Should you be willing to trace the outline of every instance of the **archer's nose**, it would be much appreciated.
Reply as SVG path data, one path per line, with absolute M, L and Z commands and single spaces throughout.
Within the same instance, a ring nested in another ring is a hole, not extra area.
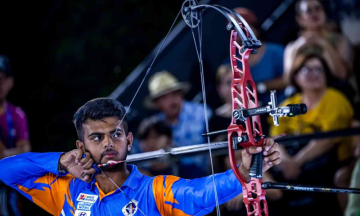
M 111 135 L 107 135 L 109 136 L 106 136 L 106 138 L 104 142 L 105 142 L 104 148 L 106 149 L 110 148 L 114 148 L 114 144 L 113 139 Z

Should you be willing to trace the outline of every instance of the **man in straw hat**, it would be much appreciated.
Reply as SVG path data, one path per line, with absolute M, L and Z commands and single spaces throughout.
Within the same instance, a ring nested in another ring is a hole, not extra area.
M 160 111 L 156 116 L 171 125 L 173 137 L 173 142 L 175 146 L 184 146 L 203 143 L 207 141 L 200 135 L 206 130 L 204 109 L 202 104 L 184 101 L 184 95 L 190 88 L 190 84 L 180 81 L 167 71 L 161 71 L 154 74 L 149 80 L 149 86 L 148 86 L 150 94 L 145 100 L 145 107 L 152 109 L 156 109 Z M 200 168 L 206 164 L 206 158 L 203 156 L 196 156 L 198 157 L 187 158 L 183 160 L 180 169 L 179 175 L 186 178 L 191 178 L 204 176 L 206 174 L 204 168 Z M 211 112 L 209 109 L 208 111 L 209 115 Z

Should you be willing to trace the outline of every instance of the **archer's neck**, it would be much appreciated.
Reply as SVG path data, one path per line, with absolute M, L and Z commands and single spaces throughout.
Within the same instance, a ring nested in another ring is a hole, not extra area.
M 111 179 L 115 182 L 117 186 L 121 187 L 129 176 L 130 172 L 126 167 L 126 163 L 124 163 L 124 166 L 117 170 L 113 171 L 105 171 Z M 115 190 L 118 189 L 103 172 L 102 173 L 95 176 L 95 178 L 100 187 L 102 191 L 106 194 Z

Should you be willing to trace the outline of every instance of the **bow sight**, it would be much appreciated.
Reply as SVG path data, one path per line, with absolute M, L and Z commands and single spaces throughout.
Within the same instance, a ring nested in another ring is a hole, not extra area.
M 268 114 L 273 117 L 273 121 L 275 126 L 279 126 L 279 117 L 293 117 L 297 115 L 301 115 L 306 113 L 307 112 L 307 108 L 305 104 L 288 104 L 287 106 L 281 107 L 277 107 L 276 95 L 276 91 L 271 91 L 270 96 L 271 101 L 270 101 L 268 106 L 264 107 L 255 108 L 249 109 L 245 109 L 242 107 L 233 111 L 233 117 L 238 120 L 242 121 L 246 121 L 246 118 L 251 116 L 264 114 Z

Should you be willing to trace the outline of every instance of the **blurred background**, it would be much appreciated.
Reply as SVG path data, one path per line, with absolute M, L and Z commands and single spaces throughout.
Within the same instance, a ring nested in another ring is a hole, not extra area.
M 75 148 L 76 132 L 71 120 L 75 111 L 88 100 L 98 97 L 111 97 L 128 106 L 143 78 L 162 40 L 167 33 L 184 1 L 147 0 L 109 1 L 57 0 L 59 1 L 29 2 L 0 1 L 0 82 L 2 89 L 0 93 L 2 106 L 9 103 L 17 113 L 13 116 L 15 128 L 26 132 L 11 144 L 8 137 L 7 108 L 0 108 L 1 144 L 1 157 L 31 150 L 35 152 L 68 151 Z M 287 103 L 306 103 L 309 108 L 308 118 L 300 117 L 290 121 L 284 120 L 283 127 L 273 128 L 270 120 L 263 116 L 262 123 L 264 134 L 276 135 L 284 132 L 296 135 L 325 132 L 359 126 L 357 109 L 359 101 L 358 93 L 360 52 L 360 3 L 355 0 L 300 1 L 292 0 L 254 0 L 250 1 L 230 0 L 204 0 L 208 4 L 218 4 L 235 10 L 247 20 L 263 44 L 258 54 L 250 57 L 250 67 L 258 89 L 260 101 L 264 107 L 269 99 L 269 90 L 276 89 L 279 102 Z M 131 107 L 128 117 L 130 129 L 136 136 L 131 154 L 137 153 L 203 143 L 205 139 L 200 136 L 205 129 L 200 80 L 200 71 L 192 34 L 180 16 Z M 291 182 L 346 187 L 360 187 L 355 177 L 359 178 L 358 136 L 321 141 L 310 140 L 283 148 L 285 158 L 282 166 L 266 174 L 265 178 L 270 181 Z M 227 20 L 217 11 L 205 11 L 203 19 L 203 55 L 210 130 L 226 129 L 230 122 L 228 90 L 231 69 L 229 57 L 229 33 L 226 29 Z M 306 212 L 328 212 L 332 215 L 357 215 L 360 205 L 359 198 L 337 195 L 310 195 L 299 192 L 290 194 L 272 190 L 269 194 L 271 215 L 286 215 L 290 211 L 302 215 Z M 209 162 L 208 155 L 180 159 L 174 163 L 167 162 L 139 165 L 147 175 L 172 174 L 185 178 L 201 177 L 209 174 L 209 167 L 200 166 Z M 17 203 L 13 209 L 9 204 L 8 212 L 2 211 L 1 215 L 46 215 L 48 214 L 20 196 L 12 200 Z M 244 214 L 240 196 L 222 207 L 223 215 Z M 226 156 L 214 157 L 217 173 L 229 168 Z M 224 137 L 213 137 L 211 141 L 223 141 Z M 316 150 L 320 153 L 308 156 Z M 4 189 L 6 195 L 13 193 Z M 319 170 L 328 171 L 319 174 Z

